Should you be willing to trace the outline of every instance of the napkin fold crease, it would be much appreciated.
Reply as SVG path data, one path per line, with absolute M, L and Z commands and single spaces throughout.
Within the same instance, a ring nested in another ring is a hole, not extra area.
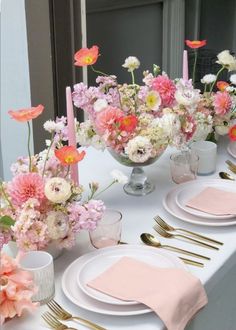
M 206 305 L 208 300 L 204 289 L 199 279 L 195 277 L 185 270 L 177 268 L 159 268 L 129 257 L 122 257 L 120 260 L 94 279 L 90 281 L 86 284 L 92 288 L 119 299 L 128 301 L 133 300 L 144 304 L 151 308 L 162 320 L 166 326 L 168 330 L 183 330 L 199 309 Z

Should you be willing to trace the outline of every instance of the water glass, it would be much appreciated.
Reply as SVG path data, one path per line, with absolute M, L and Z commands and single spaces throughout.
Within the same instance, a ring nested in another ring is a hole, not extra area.
M 99 221 L 97 226 L 95 230 L 89 232 L 90 241 L 95 248 L 101 248 L 109 246 L 113 246 L 119 244 L 121 237 L 121 223 L 122 215 L 119 211 L 110 209 L 106 209 L 104 213 L 102 219 Z
M 196 153 L 199 157 L 199 163 L 197 175 L 208 175 L 214 173 L 216 170 L 217 147 L 216 143 L 209 141 L 198 141 L 191 144 L 191 150 L 195 151 Z
M 53 298 L 55 291 L 54 271 L 53 258 L 50 254 L 44 251 L 31 251 L 24 254 L 20 262 L 21 268 L 32 273 L 34 280 L 35 285 L 39 288 L 38 289 L 37 293 L 32 297 L 32 301 L 36 302 L 40 302 L 40 304 L 45 304 Z
M 191 151 L 187 150 L 189 151 L 183 151 L 175 153 L 170 156 L 170 167 L 172 179 L 177 184 L 196 179 L 196 175 L 198 167 L 199 161 L 199 157 L 195 152 Z

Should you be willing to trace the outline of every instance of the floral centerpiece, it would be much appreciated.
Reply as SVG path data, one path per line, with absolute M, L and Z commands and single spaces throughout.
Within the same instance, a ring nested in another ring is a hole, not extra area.
M 50 134 L 51 138 L 46 141 L 47 148 L 35 156 L 30 154 L 30 144 L 28 138 L 28 145 L 29 157 L 19 157 L 11 167 L 13 178 L 10 182 L 1 182 L 0 189 L 0 248 L 4 244 L 11 240 L 16 241 L 18 248 L 25 251 L 43 249 L 47 248 L 51 242 L 55 242 L 58 248 L 71 248 L 75 243 L 77 233 L 83 230 L 92 230 L 96 228 L 98 222 L 102 217 L 105 207 L 103 201 L 95 199 L 95 196 L 98 191 L 99 183 L 93 183 L 89 184 L 90 190 L 86 198 L 83 188 L 71 179 L 70 174 L 70 167 L 83 159 L 85 155 L 85 151 L 78 151 L 75 147 L 64 145 L 68 139 L 68 132 L 67 121 L 66 117 L 56 118 L 56 121 L 48 120 L 44 125 L 44 129 Z M 44 110 L 44 106 L 40 105 L 39 106 L 15 111 L 9 111 L 10 116 L 19 122 L 27 122 L 30 136 L 30 125 L 29 121 L 39 116 Z M 112 184 L 120 180 L 119 175 L 115 171 Z
M 153 72 L 144 71 L 143 85 L 136 84 L 134 72 L 140 65 L 139 60 L 133 56 L 128 57 L 122 66 L 130 72 L 131 76 L 130 83 L 119 84 L 116 76 L 104 74 L 93 67 L 99 57 L 99 50 L 96 45 L 89 49 L 84 48 L 75 53 L 75 66 L 89 66 L 99 75 L 96 79 L 97 86 L 87 86 L 82 82 L 74 85 L 73 99 L 75 106 L 85 111 L 89 119 L 79 124 L 77 133 L 78 141 L 83 147 L 91 145 L 98 149 L 108 148 L 115 158 L 125 165 L 132 166 L 143 166 L 151 163 L 161 155 L 168 145 L 181 147 L 193 139 L 205 139 L 211 129 L 207 127 L 208 115 L 203 110 L 199 115 L 200 91 L 193 88 L 191 80 L 187 81 L 181 79 L 171 80 L 157 65 L 153 65 Z M 130 181 L 126 187 L 130 187 Z M 142 188 L 141 194 L 144 194 Z
M 204 86 L 203 93 L 201 93 L 197 108 L 198 112 L 198 116 L 202 117 L 205 121 L 205 125 L 209 133 L 208 138 L 214 141 L 216 141 L 219 135 L 227 135 L 234 123 L 236 116 L 236 74 L 231 74 L 228 82 L 219 80 L 220 75 L 225 69 L 229 72 L 236 71 L 236 58 L 230 54 L 229 50 L 224 50 L 218 54 L 216 63 L 219 65 L 219 71 L 215 74 L 210 73 L 201 78 L 201 82 Z M 193 70 L 192 82 L 193 86 L 195 82 L 195 75 L 197 60 L 198 49 L 207 45 L 206 40 L 198 41 L 192 41 L 186 40 L 186 45 L 194 50 L 195 54 L 195 58 Z

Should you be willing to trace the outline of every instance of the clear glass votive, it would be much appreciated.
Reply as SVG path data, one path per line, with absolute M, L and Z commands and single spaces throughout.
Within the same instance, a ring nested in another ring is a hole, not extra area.
M 187 150 L 189 151 L 183 151 L 175 153 L 170 156 L 170 167 L 172 179 L 177 184 L 196 179 L 196 176 L 198 168 L 199 161 L 199 157 L 195 152 L 191 151 Z
M 32 301 L 38 302 L 42 305 L 50 301 L 53 297 L 55 293 L 54 269 L 54 268 L 52 255 L 44 251 L 31 251 L 24 254 L 20 262 L 21 268 L 28 271 L 32 273 L 34 280 L 34 282 L 38 289 L 36 294 L 32 297 Z
M 109 246 L 113 246 L 119 244 L 121 237 L 121 223 L 122 215 L 119 211 L 111 209 L 107 209 L 104 213 L 102 219 L 99 221 L 97 226 L 95 230 L 89 232 L 89 234 L 90 240 L 93 246 L 98 249 L 101 248 Z

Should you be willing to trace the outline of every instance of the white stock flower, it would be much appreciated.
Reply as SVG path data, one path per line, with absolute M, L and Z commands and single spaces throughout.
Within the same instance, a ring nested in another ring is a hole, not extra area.
M 60 211 L 50 211 L 47 216 L 46 221 L 49 237 L 54 240 L 60 239 L 65 237 L 69 229 L 68 220 L 68 216 L 62 212 Z
M 49 120 L 45 122 L 43 126 L 45 130 L 49 132 L 50 133 L 55 132 L 59 133 L 64 127 L 64 124 L 61 122 L 56 123 L 55 121 Z
M 125 59 L 125 63 L 122 66 L 122 67 L 127 68 L 129 72 L 131 72 L 138 68 L 139 68 L 140 64 L 140 62 L 137 58 L 133 56 L 129 56 L 129 57 Z
M 130 160 L 134 162 L 141 163 L 142 163 L 148 160 L 152 155 L 152 145 L 150 141 L 147 137 L 140 136 L 136 136 L 128 142 L 126 149 L 125 147 L 125 152 L 126 152 Z
M 94 103 L 93 107 L 95 112 L 99 112 L 108 106 L 108 104 L 106 100 L 104 99 L 97 99 Z
M 125 184 L 128 182 L 128 177 L 125 175 L 119 170 L 118 170 L 115 169 L 111 171 L 111 175 L 115 181 L 116 180 L 118 183 Z
M 48 199 L 50 201 L 54 203 L 63 203 L 67 201 L 70 197 L 72 193 L 71 190 L 71 184 L 64 179 L 59 177 L 53 177 L 46 182 L 44 190 L 45 195 Z
M 214 82 L 215 80 L 216 82 L 216 75 L 212 74 L 207 74 L 201 79 L 201 83 L 206 84 L 210 84 Z
M 236 85 L 236 74 L 232 74 L 230 77 L 230 82 L 234 85 Z
M 230 54 L 229 50 L 224 50 L 217 55 L 218 61 L 215 62 L 219 64 L 223 66 L 224 66 L 230 71 L 236 70 L 236 58 Z
M 181 126 L 179 119 L 179 116 L 174 113 L 164 113 L 164 114 L 162 117 L 154 119 L 152 125 L 153 126 L 157 125 L 163 130 L 163 134 L 167 137 L 165 138 L 170 138 L 177 134 L 180 130 Z

